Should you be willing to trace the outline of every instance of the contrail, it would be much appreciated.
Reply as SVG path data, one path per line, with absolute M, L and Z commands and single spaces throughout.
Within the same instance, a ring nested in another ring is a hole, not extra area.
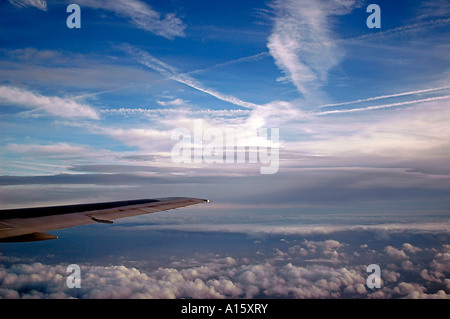
M 138 62 L 148 67 L 166 77 L 173 80 L 186 85 L 192 88 L 212 96 L 220 100 L 239 106 L 251 109 L 258 107 L 260 105 L 245 101 L 230 95 L 223 94 L 213 89 L 206 87 L 201 83 L 188 75 L 180 72 L 175 68 L 159 60 L 148 53 L 139 49 L 126 45 L 125 50 L 131 54 L 138 58 Z
M 326 115 L 331 114 L 346 113 L 357 112 L 373 110 L 386 108 L 411 104 L 421 103 L 438 100 L 450 98 L 450 95 L 447 95 L 443 96 L 429 98 L 410 101 L 401 102 L 388 104 L 373 106 L 371 106 L 363 108 L 347 109 L 341 110 L 334 110 L 315 113 L 311 114 L 314 115 Z
M 348 105 L 353 104 L 372 101 L 389 98 L 399 97 L 402 96 L 418 94 L 436 91 L 442 90 L 450 88 L 450 86 L 445 86 L 447 87 L 442 87 L 426 89 L 400 93 L 375 97 L 365 99 L 361 99 L 353 101 L 338 103 L 322 105 L 317 108 L 322 108 L 336 106 Z
M 366 40 L 373 40 L 379 38 L 385 38 L 393 36 L 406 34 L 419 31 L 426 30 L 432 28 L 444 26 L 448 25 L 450 22 L 450 18 L 445 18 L 443 19 L 438 19 L 411 24 L 406 25 L 398 27 L 384 31 L 380 31 L 375 33 L 371 33 L 356 37 L 337 40 L 337 42 L 350 43 L 357 41 Z
M 265 51 L 254 55 L 243 57 L 214 65 L 203 69 L 200 69 L 188 72 L 185 74 L 195 74 L 200 73 L 222 67 L 245 62 L 251 62 L 256 61 L 264 57 L 266 57 L 270 55 L 269 51 Z

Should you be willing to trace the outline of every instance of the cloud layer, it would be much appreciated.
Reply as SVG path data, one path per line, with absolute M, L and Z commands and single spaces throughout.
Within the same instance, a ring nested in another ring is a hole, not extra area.
M 66 283 L 68 275 L 64 264 L 52 265 L 39 262 L 26 262 L 18 258 L 0 255 L 0 297 L 5 298 L 217 298 L 450 298 L 450 245 L 437 243 L 432 247 L 428 245 L 422 247 L 406 242 L 400 244 L 382 246 L 376 243 L 368 241 L 364 244 L 355 243 L 354 238 L 350 240 L 322 239 L 303 239 L 299 237 L 285 237 L 269 250 L 256 241 L 254 245 L 257 253 L 249 254 L 245 257 L 233 256 L 197 256 L 173 259 L 170 264 L 152 269 L 145 267 L 145 261 L 141 261 L 139 266 L 123 265 L 81 265 L 81 289 L 68 289 Z M 375 262 L 381 265 L 381 289 L 372 289 L 366 286 L 368 275 L 366 267 Z M 412 241 L 420 237 L 409 236 Z

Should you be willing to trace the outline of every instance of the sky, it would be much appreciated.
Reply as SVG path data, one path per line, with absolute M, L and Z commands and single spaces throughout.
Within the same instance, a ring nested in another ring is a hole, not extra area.
M 1 209 L 148 198 L 184 196 L 210 199 L 210 204 L 116 221 L 113 225 L 89 225 L 54 232 L 60 239 L 40 243 L 0 244 L 0 298 L 333 298 L 448 298 L 450 293 L 449 215 L 450 211 L 450 83 L 449 39 L 450 6 L 447 0 L 400 1 L 325 0 L 315 1 L 252 0 L 248 1 L 38 0 L 9 0 L 0 2 L 0 201 Z M 82 271 L 82 289 L 65 287 L 66 266 L 79 263 Z M 370 289 L 366 284 L 368 264 L 380 264 L 382 288 Z M 380 6 L 380 28 L 369 28 L 367 7 L 374 2 Z M 80 7 L 80 28 L 69 28 L 67 6 L 74 2 Z

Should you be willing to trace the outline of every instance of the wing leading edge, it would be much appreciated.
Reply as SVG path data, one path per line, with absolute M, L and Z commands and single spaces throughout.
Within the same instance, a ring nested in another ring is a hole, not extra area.
M 57 237 L 51 234 L 45 233 L 48 231 L 95 223 L 113 223 L 113 220 L 121 218 L 147 214 L 208 202 L 209 200 L 193 198 L 179 197 L 173 197 L 169 198 L 147 199 L 98 203 L 43 207 L 2 210 L 0 210 L 0 242 L 23 242 L 56 239 Z

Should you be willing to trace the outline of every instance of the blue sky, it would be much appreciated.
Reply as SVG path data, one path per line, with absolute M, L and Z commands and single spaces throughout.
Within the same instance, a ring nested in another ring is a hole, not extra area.
M 331 227 L 333 233 L 343 231 L 333 221 L 396 224 L 408 216 L 408 234 L 420 220 L 432 224 L 422 232 L 431 230 L 448 235 L 448 222 L 450 183 L 449 36 L 450 9 L 447 1 L 377 1 L 381 9 L 381 29 L 369 29 L 366 24 L 368 5 L 374 1 L 341 0 L 327 1 L 204 1 L 76 0 L 81 9 L 81 29 L 69 29 L 66 25 L 68 0 L 11 0 L 0 3 L 0 204 L 4 208 L 171 196 L 189 196 L 211 199 L 211 204 L 198 210 L 186 209 L 187 226 L 165 226 L 162 220 L 156 231 L 173 230 L 187 233 L 238 234 L 255 232 L 274 235 L 264 227 L 273 227 L 277 236 L 310 233 L 298 228 L 306 216 L 315 217 L 307 224 Z M 215 129 L 223 133 L 230 128 L 252 133 L 261 128 L 279 128 L 279 167 L 275 174 L 260 174 L 261 163 L 175 163 L 170 156 L 176 142 L 171 137 L 174 130 L 182 128 L 193 132 L 195 120 L 201 120 L 204 130 Z M 61 231 L 74 240 L 88 228 Z M 67 244 L 46 243 L 42 249 L 60 249 Z M 146 225 L 157 217 L 146 217 L 133 222 Z M 248 227 L 238 226 L 242 216 L 248 216 Z M 393 252 L 388 240 L 380 250 Z M 14 255 L 16 245 L 4 251 Z M 217 242 L 217 248 L 225 255 L 224 248 Z M 308 238 L 316 242 L 330 238 Z M 272 255 L 272 244 L 264 248 Z M 192 243 L 202 242 L 195 235 Z
M 69 29 L 66 25 L 66 1 L 8 1 L 2 4 L 1 97 L 2 127 L 1 146 L 4 203 L 7 207 L 117 198 L 109 187 L 136 184 L 130 194 L 125 186 L 119 197 L 164 195 L 170 186 L 183 195 L 207 197 L 221 203 L 259 201 L 275 205 L 280 201 L 301 207 L 319 201 L 335 209 L 335 197 L 343 196 L 341 203 L 346 209 L 366 200 L 385 202 L 387 210 L 392 200 L 401 201 L 405 208 L 422 207 L 441 209 L 448 207 L 448 53 L 448 8 L 445 2 L 402 2 L 401 6 L 381 3 L 382 29 L 369 29 L 366 25 L 366 3 L 350 1 L 324 3 L 284 2 L 207 3 L 167 1 L 155 3 L 80 1 L 82 29 Z M 170 138 L 176 128 L 192 129 L 195 119 L 202 120 L 204 130 L 209 127 L 219 129 L 238 128 L 251 133 L 262 127 L 280 129 L 280 162 L 277 174 L 262 176 L 258 173 L 260 164 L 175 164 L 169 155 L 176 142 Z M 40 187 L 43 182 L 47 187 L 70 188 L 67 194 L 54 196 Z M 145 187 L 155 181 L 167 187 L 162 189 Z M 268 179 L 265 189 L 251 186 Z M 33 188 L 34 199 L 27 192 L 37 184 L 39 196 Z M 186 190 L 185 183 L 199 187 Z M 219 184 L 215 189 L 203 184 Z M 27 190 L 17 189 L 23 182 Z

